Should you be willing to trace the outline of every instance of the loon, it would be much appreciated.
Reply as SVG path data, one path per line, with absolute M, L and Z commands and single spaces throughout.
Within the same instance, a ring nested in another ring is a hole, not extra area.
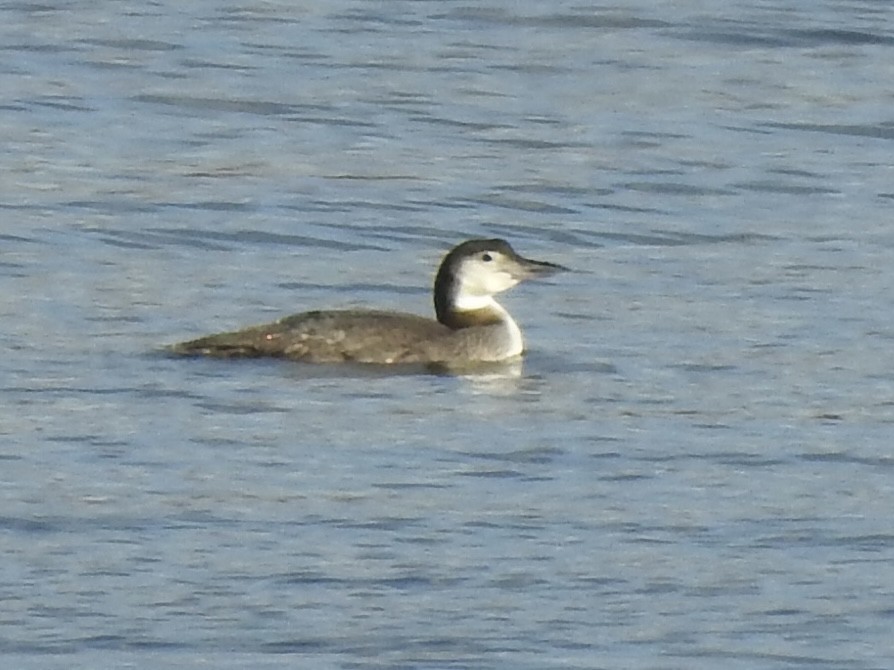
M 311 363 L 430 364 L 466 364 L 499 362 L 518 357 L 523 353 L 524 345 L 520 329 L 508 312 L 494 299 L 494 295 L 509 289 L 526 279 L 548 276 L 567 269 L 560 265 L 521 257 L 502 239 L 474 239 L 463 242 L 448 252 L 441 262 L 434 284 L 434 304 L 437 320 L 406 313 L 371 310 L 334 310 L 297 313 L 274 322 L 204 337 L 169 346 L 175 354 L 227 358 L 277 357 Z

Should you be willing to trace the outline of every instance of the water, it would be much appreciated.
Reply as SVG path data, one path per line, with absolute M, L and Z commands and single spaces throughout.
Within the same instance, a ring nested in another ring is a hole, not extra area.
M 891 668 L 894 585 L 892 335 L 894 262 L 891 87 L 894 16 L 885 3 L 839 1 L 819 3 L 466 3 L 6 3 L 0 7 L 3 172 L 0 176 L 2 319 L 0 490 L 0 653 L 9 667 L 430 668 Z M 159 354 L 161 344 L 320 306 L 370 305 L 428 313 L 430 276 L 442 252 L 465 237 L 499 235 L 527 255 L 572 266 L 577 272 L 515 290 L 505 301 L 525 329 L 531 350 L 519 374 L 461 377 L 312 369 L 276 362 L 184 361 Z

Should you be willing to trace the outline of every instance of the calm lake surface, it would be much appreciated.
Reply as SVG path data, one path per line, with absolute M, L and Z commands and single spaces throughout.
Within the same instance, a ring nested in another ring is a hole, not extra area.
M 884 670 L 894 667 L 894 82 L 894 7 L 870 0 L 586 4 L 578 2 L 74 2 L 0 4 L 0 288 L 0 407 L 0 655 L 8 668 L 733 669 L 786 668 Z M 524 255 L 569 265 L 576 271 L 511 291 L 504 302 L 524 328 L 530 351 L 523 365 L 485 375 L 445 376 L 303 366 L 285 362 L 178 360 L 161 351 L 166 343 L 320 307 L 373 306 L 429 314 L 431 277 L 443 252 L 464 238 L 505 237 Z

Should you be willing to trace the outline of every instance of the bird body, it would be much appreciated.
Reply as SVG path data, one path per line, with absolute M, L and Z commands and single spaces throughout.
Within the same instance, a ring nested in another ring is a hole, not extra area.
M 469 240 L 453 248 L 442 261 L 435 281 L 434 300 L 437 320 L 407 313 L 375 310 L 326 310 L 305 312 L 285 317 L 274 322 L 204 337 L 173 345 L 173 353 L 227 358 L 240 357 L 277 357 L 312 363 L 335 363 L 348 362 L 382 364 L 418 363 L 466 363 L 503 361 L 521 355 L 524 347 L 521 331 L 510 314 L 492 297 L 525 279 L 549 275 L 566 268 L 554 264 L 522 258 L 504 240 Z

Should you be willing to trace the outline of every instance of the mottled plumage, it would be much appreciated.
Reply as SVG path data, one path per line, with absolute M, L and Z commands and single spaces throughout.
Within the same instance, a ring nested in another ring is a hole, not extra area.
M 299 313 L 273 322 L 236 331 L 212 335 L 173 345 L 170 349 L 177 354 L 222 357 L 277 357 L 313 363 L 355 362 L 381 364 L 494 362 L 518 356 L 524 350 L 520 331 L 511 317 L 493 298 L 493 294 L 506 290 L 524 279 L 551 274 L 564 268 L 557 265 L 521 258 L 504 240 L 471 240 L 458 245 L 446 255 L 435 278 L 434 297 L 437 321 L 412 314 L 369 310 L 333 310 Z

